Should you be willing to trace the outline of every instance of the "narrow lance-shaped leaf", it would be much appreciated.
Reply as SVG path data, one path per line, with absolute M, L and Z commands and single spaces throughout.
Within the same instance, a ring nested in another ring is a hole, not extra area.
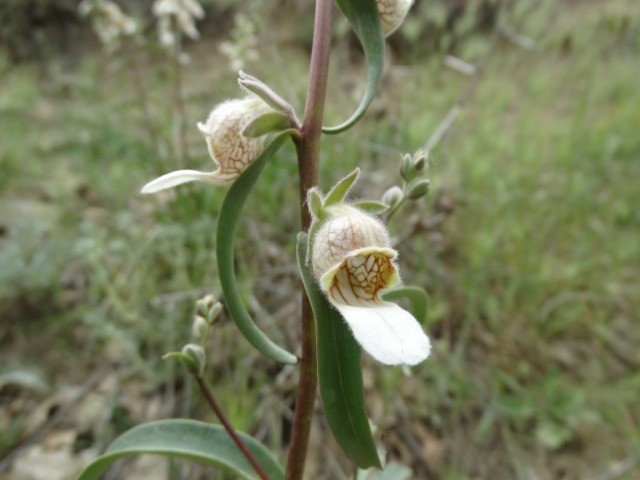
M 260 157 L 251 164 L 235 181 L 229 190 L 222 205 L 218 221 L 216 240 L 216 248 L 218 271 L 227 309 L 237 326 L 243 334 L 255 348 L 268 357 L 276 361 L 287 364 L 297 364 L 297 357 L 277 345 L 266 336 L 256 325 L 251 318 L 244 304 L 237 284 L 234 263 L 234 244 L 235 232 L 242 209 L 248 196 L 256 182 L 266 163 L 280 147 L 290 132 L 282 132 L 267 147 Z
M 319 388 L 326 419 L 336 440 L 347 457 L 360 468 L 376 467 L 380 468 L 380 462 L 373 439 L 365 409 L 360 356 L 360 348 L 340 314 L 329 303 L 316 283 L 312 272 L 305 262 L 305 255 L 307 247 L 307 235 L 299 232 L 297 242 L 297 260 L 304 286 L 309 297 L 316 322 Z
M 268 112 L 256 118 L 247 125 L 242 132 L 242 135 L 248 137 L 258 137 L 269 133 L 282 131 L 291 128 L 292 126 L 290 118 L 285 114 L 278 112 Z
M 323 132 L 327 134 L 335 134 L 340 133 L 350 128 L 363 116 L 374 97 L 382 77 L 384 62 L 384 36 L 377 6 L 376 0 L 336 0 L 336 2 L 356 33 L 363 47 L 367 68 L 367 82 L 364 94 L 358 107 L 349 119 L 340 125 L 333 127 L 323 127 Z
M 103 454 L 86 467 L 78 476 L 76 480 L 95 480 L 115 461 L 128 456 L 143 454 L 152 454 L 189 459 L 208 465 L 217 467 L 227 470 L 237 478 L 253 480 L 257 478 L 256 472 L 222 426 L 208 424 L 192 420 L 178 419 L 171 419 L 147 423 L 133 428 L 116 439 Z M 284 470 L 263 445 L 248 435 L 237 432 L 271 480 L 279 480 L 284 478 Z
M 339 181 L 328 193 L 324 201 L 324 206 L 328 207 L 342 202 L 353 185 L 357 180 L 361 171 L 357 167 L 354 171 Z

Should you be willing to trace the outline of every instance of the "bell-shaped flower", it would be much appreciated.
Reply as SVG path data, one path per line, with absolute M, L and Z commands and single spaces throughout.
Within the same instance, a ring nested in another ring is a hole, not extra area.
M 142 194 L 153 193 L 185 183 L 195 181 L 199 181 L 221 186 L 230 185 L 264 150 L 264 136 L 254 137 L 245 137 L 242 132 L 257 117 L 271 110 L 269 106 L 259 98 L 251 96 L 247 98 L 227 101 L 216 107 L 210 114 L 208 120 L 204 123 L 198 123 L 198 128 L 204 135 L 210 155 L 217 165 L 217 170 L 210 172 L 204 172 L 192 170 L 179 170 L 164 175 L 145 185 L 141 190 Z
M 352 206 L 341 204 L 327 208 L 329 217 L 320 227 L 313 243 L 312 266 L 322 289 L 333 306 L 341 313 L 360 345 L 377 360 L 388 365 L 414 365 L 426 359 L 430 352 L 430 341 L 415 318 L 408 312 L 395 304 L 382 300 L 380 292 L 400 283 L 398 271 L 394 261 L 398 254 L 390 246 L 388 234 L 384 225 L 373 217 Z
M 413 4 L 413 0 L 376 0 L 382 26 L 385 37 L 391 35 L 402 23 L 407 13 Z

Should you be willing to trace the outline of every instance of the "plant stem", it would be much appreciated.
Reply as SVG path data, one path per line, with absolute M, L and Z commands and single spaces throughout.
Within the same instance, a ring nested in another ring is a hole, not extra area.
M 308 89 L 304 115 L 299 137 L 294 137 L 298 158 L 300 189 L 301 228 L 307 231 L 311 223 L 311 217 L 306 205 L 307 190 L 319 183 L 319 160 L 321 131 L 328 76 L 332 32 L 333 0 L 316 0 L 315 19 Z M 302 289 L 301 336 L 301 349 L 300 368 L 291 441 L 286 472 L 286 480 L 300 480 L 303 476 L 315 403 L 317 386 L 317 364 L 315 324 L 310 304 L 303 287 Z
M 140 52 L 141 48 L 136 43 L 130 51 L 130 56 L 131 60 L 129 65 L 133 75 L 133 79 L 144 121 L 149 137 L 149 139 L 154 149 L 154 152 L 158 158 L 162 158 L 162 151 L 158 134 L 156 128 L 150 104 L 142 74 L 141 68 L 142 60 Z
M 250 463 L 262 480 L 269 480 L 265 471 L 251 452 L 247 446 L 237 434 L 230 422 L 222 411 L 215 399 L 211 390 L 205 380 L 199 375 L 194 375 L 199 386 L 208 403 L 218 418 L 229 435 Z

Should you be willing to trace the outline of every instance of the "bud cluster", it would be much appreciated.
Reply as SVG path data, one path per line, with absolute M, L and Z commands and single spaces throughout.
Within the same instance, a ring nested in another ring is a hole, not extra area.
M 204 346 L 205 342 L 211 333 L 212 327 L 222 310 L 222 304 L 216 300 L 213 295 L 208 295 L 196 301 L 195 313 L 192 328 L 193 343 L 186 344 L 179 352 L 170 352 L 163 357 L 180 360 L 190 373 L 198 377 L 203 374 L 206 364 L 206 354 Z
M 222 311 L 222 304 L 212 295 L 208 295 L 196 301 L 194 320 L 192 326 L 192 333 L 194 340 L 204 343 L 211 332 L 212 325 L 215 323 Z
M 412 155 L 407 153 L 402 156 L 400 163 L 400 174 L 403 180 L 402 186 L 394 186 L 388 189 L 383 195 L 382 202 L 389 207 L 389 212 L 386 218 L 390 218 L 406 201 L 410 200 L 414 201 L 426 196 L 429 190 L 430 182 L 424 175 L 427 168 L 428 160 L 428 152 L 423 150 L 419 150 Z

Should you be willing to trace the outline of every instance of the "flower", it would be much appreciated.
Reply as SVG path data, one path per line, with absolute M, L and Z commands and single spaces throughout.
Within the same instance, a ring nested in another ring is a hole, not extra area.
M 413 3 L 413 0 L 376 0 L 384 35 L 388 36 L 391 34 L 400 26 Z
M 119 6 L 110 0 L 93 1 L 85 0 L 78 5 L 78 10 L 81 16 L 91 17 L 92 27 L 104 47 L 108 51 L 115 51 L 120 45 L 121 39 L 134 35 L 137 28 L 135 20 L 123 13 Z
M 160 43 L 164 46 L 170 47 L 175 45 L 177 39 L 177 35 L 181 33 L 194 40 L 199 38 L 199 33 L 195 25 L 196 20 L 204 18 L 205 13 L 201 5 L 195 0 L 156 0 L 153 5 L 152 9 L 153 13 L 158 19 L 158 27 Z
M 256 137 L 246 137 L 241 134 L 246 126 L 259 116 L 267 112 L 271 109 L 268 105 L 257 97 L 252 96 L 242 99 L 230 100 L 219 105 L 211 112 L 206 123 L 198 123 L 198 128 L 204 135 L 211 158 L 217 163 L 218 167 L 214 172 L 205 172 L 190 170 L 181 170 L 172 172 L 162 176 L 145 185 L 141 190 L 142 194 L 153 193 L 185 183 L 195 181 L 199 181 L 222 186 L 231 184 L 264 150 L 264 136 Z
M 430 352 L 430 341 L 417 321 L 411 314 L 395 304 L 381 300 L 380 291 L 397 285 L 400 281 L 397 266 L 393 263 L 398 254 L 389 245 L 389 239 L 386 229 L 382 223 L 357 208 L 343 204 L 327 207 L 329 218 L 320 226 L 313 243 L 312 262 L 314 273 L 332 305 L 339 311 L 349 326 L 355 338 L 364 349 L 377 360 L 388 365 L 408 364 L 414 365 L 426 359 Z

